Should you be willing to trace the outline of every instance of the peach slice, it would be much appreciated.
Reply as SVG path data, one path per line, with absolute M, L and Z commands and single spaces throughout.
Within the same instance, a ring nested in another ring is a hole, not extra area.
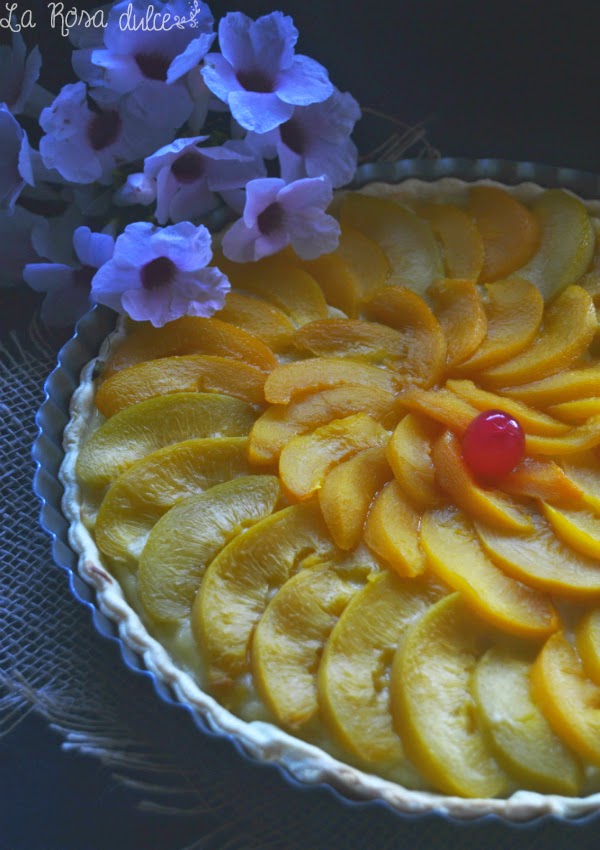
M 597 396 L 600 383 L 600 362 L 585 368 L 573 369 L 539 380 L 516 387 L 509 387 L 503 390 L 504 394 L 534 406 L 545 406 Z
M 226 298 L 225 305 L 214 317 L 242 329 L 260 339 L 275 353 L 281 353 L 289 350 L 295 328 L 283 311 L 271 304 L 257 298 L 230 291 Z
M 380 389 L 390 394 L 395 394 L 397 390 L 398 380 L 394 373 L 389 370 L 340 358 L 328 358 L 322 357 L 282 364 L 274 369 L 269 376 L 264 388 L 266 400 L 273 404 L 286 404 L 299 396 L 345 385 L 372 387 Z
M 479 412 L 475 407 L 456 394 L 445 388 L 437 390 L 425 390 L 418 388 L 411 388 L 398 395 L 397 402 L 399 406 L 419 415 L 427 417 L 451 428 L 460 433 L 464 432 Z
M 401 488 L 415 504 L 422 507 L 436 505 L 440 499 L 440 493 L 435 481 L 435 469 L 431 455 L 434 439 L 439 435 L 439 426 L 428 419 L 409 413 L 399 422 L 392 435 L 387 447 L 387 457 L 396 479 Z
M 350 459 L 340 463 L 328 472 L 318 493 L 319 504 L 330 533 L 337 545 L 344 550 L 352 549 L 360 543 L 369 508 L 376 494 L 392 475 L 383 445 L 361 450 Z
M 582 507 L 584 496 L 582 489 L 553 461 L 545 459 L 525 457 L 511 473 L 499 479 L 497 483 L 500 490 L 506 493 L 522 498 L 532 498 L 570 507 Z
M 583 492 L 583 501 L 593 509 L 595 513 L 600 514 L 600 471 L 597 453 L 593 451 L 584 451 L 564 458 L 562 462 L 563 469 L 568 476 Z
M 579 399 L 571 401 L 559 403 L 548 408 L 547 413 L 571 424 L 581 424 L 591 417 L 596 417 L 600 416 L 600 397 L 596 397 Z
M 352 269 L 338 252 L 322 255 L 314 260 L 304 261 L 294 257 L 294 264 L 309 274 L 319 285 L 328 304 L 342 311 L 348 316 L 355 317 L 358 313 L 358 306 L 362 292 L 361 282 L 357 279 Z
M 485 260 L 479 278 L 481 282 L 494 281 L 507 277 L 529 261 L 538 247 L 541 234 L 541 227 L 535 214 L 502 188 L 488 185 L 472 187 L 469 194 L 468 209 L 474 218 L 483 242 Z
M 549 597 L 522 584 L 504 573 L 487 557 L 471 524 L 466 516 L 455 508 L 446 508 L 426 512 L 421 520 L 420 543 L 427 557 L 429 565 L 439 578 L 453 589 L 461 592 L 468 605 L 482 618 L 503 631 L 525 638 L 545 638 L 558 627 L 558 618 Z
M 421 521 L 421 511 L 416 509 L 404 493 L 397 481 L 391 481 L 385 485 L 375 498 L 368 515 L 364 531 L 364 540 L 368 547 L 379 556 L 400 576 L 413 577 L 424 572 L 426 565 L 426 558 L 419 542 L 419 529 Z
M 528 348 L 515 357 L 497 366 L 483 371 L 480 375 L 481 382 L 493 387 L 509 387 L 539 380 L 567 369 L 585 352 L 595 335 L 598 324 L 595 310 L 591 297 L 580 286 L 569 286 L 545 309 L 543 327 L 539 335 Z
M 445 334 L 447 343 L 447 364 L 449 368 L 461 363 L 473 355 L 485 339 L 487 330 L 487 319 L 479 290 L 471 279 L 438 280 L 428 290 L 428 294 L 433 304 L 434 312 Z
M 402 743 L 392 724 L 389 701 L 389 672 L 393 654 L 408 625 L 424 613 L 440 594 L 431 585 L 416 579 L 402 579 L 385 571 L 373 579 L 352 599 L 333 629 L 325 647 L 318 673 L 318 688 L 323 720 L 337 740 L 354 756 L 366 763 L 403 763 L 405 759 Z
M 543 503 L 543 511 L 554 531 L 566 545 L 586 556 L 600 560 L 600 517 L 588 511 L 582 510 L 572 510 L 555 507 L 547 503 Z
M 572 428 L 567 434 L 555 437 L 531 435 L 526 435 L 526 445 L 527 451 L 533 454 L 550 455 L 564 455 L 577 454 L 588 449 L 596 447 L 600 444 L 600 416 L 592 418 L 582 425 Z
M 531 674 L 532 696 L 548 720 L 555 732 L 563 741 L 583 758 L 595 765 L 600 764 L 600 687 L 587 678 L 581 662 L 572 646 L 562 632 L 557 632 L 549 638 L 534 663 Z
M 499 762 L 523 786 L 544 793 L 574 795 L 579 793 L 584 778 L 580 763 L 552 730 L 541 710 L 531 697 L 530 674 L 532 665 L 529 655 L 512 648 L 497 646 L 489 649 L 476 665 L 473 681 L 473 691 L 481 726 L 487 730 Z
M 229 358 L 209 355 L 189 355 L 162 358 L 134 365 L 115 374 L 102 383 L 96 394 L 96 405 L 102 414 L 108 418 L 129 406 L 154 397 L 183 392 L 215 392 L 235 397 L 254 405 L 264 404 L 264 384 L 267 377 L 259 369 Z
M 117 343 L 115 350 L 110 352 L 109 358 L 102 372 L 102 379 L 109 377 L 116 372 L 141 362 L 169 356 L 193 354 L 205 354 L 228 357 L 242 361 L 263 371 L 269 372 L 276 364 L 276 359 L 270 348 L 260 339 L 233 325 L 215 318 L 183 317 L 160 328 L 155 328 L 147 322 L 135 326 L 125 339 Z
M 582 661 L 586 675 L 600 686 L 600 609 L 596 608 L 587 612 L 578 623 L 575 632 L 577 651 Z
M 527 533 L 533 530 L 531 520 L 516 502 L 512 502 L 499 491 L 480 487 L 473 479 L 462 458 L 460 442 L 451 431 L 447 431 L 436 440 L 433 446 L 432 455 L 437 483 L 453 498 L 454 502 L 471 516 L 489 523 L 501 529 Z
M 434 280 L 444 276 L 443 264 L 439 247 L 429 224 L 407 209 L 389 200 L 348 192 L 341 203 L 340 218 L 342 228 L 351 227 L 363 233 L 380 245 L 386 255 L 391 267 L 387 284 L 407 286 L 418 293 L 423 293 Z
M 483 547 L 492 560 L 510 575 L 530 586 L 566 599 L 586 601 L 600 598 L 600 563 L 579 553 L 566 545 L 557 537 L 547 521 L 535 511 L 530 516 L 535 531 L 526 535 L 511 533 L 476 521 L 475 526 Z
M 450 278 L 477 280 L 482 270 L 485 257 L 483 241 L 480 233 L 472 217 L 462 209 L 452 204 L 424 203 L 417 204 L 416 212 L 419 216 L 428 220 L 432 227 L 434 233 L 442 245 L 446 274 Z
M 141 555 L 138 572 L 140 597 L 144 610 L 150 617 L 163 622 L 177 621 L 189 616 L 194 599 L 207 566 L 229 541 L 245 529 L 273 513 L 280 496 L 279 482 L 275 476 L 250 475 L 219 484 L 202 493 L 181 499 L 157 522 L 150 534 Z
M 339 246 L 337 252 L 351 270 L 353 278 L 359 282 L 359 296 L 363 296 L 368 292 L 377 290 L 385 284 L 390 273 L 391 267 L 386 255 L 378 243 L 360 231 L 350 226 L 342 226 Z M 338 306 L 328 299 L 332 306 Z M 358 306 L 355 301 L 354 308 Z
M 287 492 L 296 499 L 303 500 L 309 498 L 316 490 L 320 489 L 329 470 L 337 464 L 352 457 L 363 449 L 379 446 L 385 446 L 389 438 L 389 432 L 384 427 L 364 412 L 348 417 L 335 420 L 314 430 L 310 434 L 296 436 L 290 440 L 281 452 L 279 466 L 279 472 L 282 484 Z
M 505 793 L 509 786 L 508 779 L 494 757 L 484 730 L 478 724 L 471 692 L 471 681 L 478 660 L 485 650 L 488 638 L 485 628 L 474 619 L 459 593 L 440 599 L 407 629 L 394 657 L 391 682 L 392 706 L 395 727 L 401 736 L 407 754 L 429 782 L 444 793 L 469 797 L 491 797 Z
M 352 385 L 342 385 L 300 397 L 286 405 L 277 405 L 269 407 L 256 421 L 250 433 L 249 446 L 249 458 L 253 463 L 267 464 L 276 462 L 284 446 L 292 437 L 305 433 L 330 421 L 368 410 L 370 416 L 380 422 L 387 428 L 393 428 L 399 417 L 394 395 L 376 387 Z
M 487 330 L 486 337 L 475 353 L 467 360 L 454 367 L 454 373 L 461 375 L 475 374 L 483 369 L 492 367 L 512 358 L 528 347 L 536 337 L 542 321 L 544 305 L 542 296 L 537 288 L 527 281 L 517 278 L 485 285 L 484 307 L 487 319 Z
M 532 204 L 532 211 L 541 223 L 541 240 L 538 249 L 527 264 L 520 268 L 518 273 L 535 284 L 540 290 L 546 301 L 552 298 L 568 286 L 577 282 L 587 270 L 593 258 L 595 245 L 595 233 L 585 206 L 578 198 L 563 190 L 556 189 L 544 192 Z

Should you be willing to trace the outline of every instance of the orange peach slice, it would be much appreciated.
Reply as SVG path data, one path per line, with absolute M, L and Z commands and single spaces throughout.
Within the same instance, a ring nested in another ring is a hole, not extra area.
M 556 734 L 579 755 L 593 764 L 600 766 L 600 687 L 587 678 L 581 662 L 572 646 L 562 632 L 557 632 L 548 639 L 533 666 L 531 675 L 532 693 L 534 700 L 542 710 Z
M 266 400 L 273 404 L 286 404 L 299 396 L 341 386 L 355 386 L 374 387 L 391 394 L 396 394 L 398 380 L 394 373 L 389 370 L 340 358 L 323 358 L 310 359 L 283 364 L 277 367 L 271 372 L 264 388 Z
M 370 291 L 375 291 L 385 284 L 390 273 L 390 264 L 385 253 L 377 242 L 358 230 L 350 226 L 342 226 L 339 246 L 337 252 L 351 270 L 353 276 L 359 283 L 361 297 Z
M 425 416 L 451 428 L 460 433 L 464 432 L 479 412 L 474 406 L 456 394 L 445 388 L 438 390 L 424 390 L 417 388 L 410 388 L 399 395 L 397 401 L 398 405 L 420 415 Z
M 572 510 L 555 507 L 547 503 L 543 503 L 544 513 L 558 537 L 570 547 L 586 556 L 600 560 L 600 517 L 588 511 L 582 510 Z
M 401 488 L 417 506 L 422 507 L 436 505 L 440 499 L 440 493 L 435 481 L 435 469 L 431 455 L 434 439 L 439 435 L 439 427 L 428 419 L 409 413 L 399 422 L 392 435 L 387 447 L 387 457 L 396 479 Z
M 446 273 L 449 278 L 466 278 L 476 281 L 479 277 L 483 267 L 485 256 L 484 247 L 481 235 L 472 217 L 455 205 L 430 203 L 417 204 L 416 212 L 419 216 L 427 219 L 431 225 L 434 233 L 442 245 Z
M 421 519 L 421 511 L 417 509 L 405 495 L 397 481 L 391 481 L 378 493 L 369 511 L 364 531 L 364 540 L 368 547 L 380 557 L 400 576 L 413 577 L 424 572 L 426 564 L 425 554 L 419 544 L 419 530 Z
M 528 348 L 515 357 L 495 367 L 483 371 L 480 375 L 481 382 L 493 387 L 509 387 L 539 380 L 569 368 L 586 350 L 594 337 L 598 325 L 595 309 L 590 295 L 579 286 L 569 286 L 545 309 L 543 327 L 539 335 Z
M 456 374 L 474 374 L 486 368 L 492 367 L 516 356 L 533 342 L 541 325 L 543 314 L 543 299 L 539 291 L 533 284 L 521 279 L 514 279 L 488 284 L 484 287 L 485 294 L 484 307 L 487 318 L 487 330 L 486 337 L 478 349 L 469 359 L 454 367 Z
M 479 278 L 481 282 L 498 280 L 508 276 L 527 263 L 538 247 L 541 233 L 540 225 L 534 213 L 503 189 L 488 185 L 472 187 L 469 194 L 468 210 L 474 218 L 482 238 L 485 258 L 483 267 Z
M 499 491 L 480 487 L 471 476 L 462 458 L 460 442 L 451 431 L 446 431 L 433 445 L 432 455 L 437 483 L 452 497 L 453 501 L 471 516 L 489 523 L 501 529 L 527 533 L 534 529 L 527 514 L 523 512 L 516 503 L 512 502 Z
M 101 377 L 106 378 L 118 371 L 141 362 L 169 356 L 193 354 L 204 354 L 228 357 L 242 361 L 263 371 L 270 371 L 276 364 L 276 359 L 272 351 L 263 341 L 241 329 L 215 318 L 183 317 L 167 324 L 162 328 L 155 328 L 148 323 L 136 325 L 129 335 L 111 352 Z
M 338 419 L 320 427 L 308 434 L 294 437 L 286 445 L 280 455 L 279 472 L 282 483 L 289 494 L 299 500 L 307 499 L 322 486 L 325 476 L 333 466 L 352 457 L 363 449 L 386 445 L 390 434 L 375 420 L 363 412 L 343 419 Z
M 593 397 L 591 398 L 585 398 L 556 404 L 547 409 L 547 413 L 571 424 L 581 424 L 591 417 L 596 417 L 600 416 L 600 397 Z
M 154 397 L 183 392 L 216 392 L 235 397 L 254 405 L 264 404 L 264 394 L 263 389 L 266 378 L 265 374 L 256 368 L 229 358 L 207 355 L 190 355 L 163 358 L 138 364 L 118 372 L 101 384 L 96 395 L 96 405 L 102 414 L 108 418 L 131 405 Z
M 358 452 L 354 457 L 339 464 L 328 472 L 318 493 L 319 504 L 330 533 L 337 545 L 344 550 L 352 549 L 360 543 L 369 508 L 376 494 L 392 475 L 383 446 L 375 446 Z
M 399 417 L 394 395 L 374 386 L 343 385 L 302 396 L 286 405 L 274 405 L 268 408 L 256 421 L 250 433 L 248 456 L 252 463 L 267 464 L 276 462 L 284 446 L 293 437 L 310 431 L 333 420 L 345 417 L 368 410 L 370 416 L 380 422 L 387 428 L 393 428 Z
M 445 334 L 447 343 L 447 364 L 449 368 L 461 363 L 473 355 L 486 337 L 487 327 L 487 319 L 479 291 L 472 280 L 455 279 L 457 280 L 442 280 L 435 283 L 428 289 L 428 294 L 432 301 L 435 314 Z
M 391 267 L 391 272 L 387 281 L 388 285 L 398 285 L 407 286 L 419 293 L 423 293 L 434 280 L 445 276 L 440 250 L 430 225 L 405 208 L 389 200 L 350 192 L 345 195 L 341 205 L 340 218 L 342 228 L 351 227 L 360 231 L 380 245 L 386 255 Z
M 595 243 L 595 233 L 585 206 L 580 200 L 564 190 L 555 189 L 546 191 L 533 202 L 531 209 L 541 224 L 541 240 L 538 249 L 527 264 L 520 268 L 518 274 L 535 284 L 540 290 L 545 300 L 549 300 L 566 287 L 577 282 L 587 270 L 593 258 Z
M 497 481 L 498 488 L 504 492 L 519 497 L 533 498 L 571 507 L 581 507 L 584 499 L 583 491 L 554 461 L 545 459 L 525 457 L 512 472 Z
M 459 591 L 472 609 L 485 620 L 503 631 L 525 638 L 545 638 L 558 627 L 557 616 L 549 597 L 524 585 L 507 575 L 495 565 L 483 551 L 477 535 L 467 517 L 456 508 L 445 508 L 426 512 L 421 523 L 420 542 L 428 560 L 428 564 L 438 577 L 453 589 Z
M 527 451 L 533 454 L 550 455 L 564 455 L 575 454 L 600 445 L 600 416 L 589 419 L 585 424 L 572 428 L 567 434 L 555 437 L 527 436 L 526 441 Z
M 229 292 L 226 298 L 225 305 L 214 317 L 242 329 L 260 339 L 275 353 L 281 353 L 289 350 L 295 328 L 283 311 L 273 305 L 254 297 L 244 295 L 234 292 Z
M 564 402 L 583 399 L 597 396 L 600 383 L 600 362 L 585 368 L 573 369 L 536 381 L 516 387 L 509 387 L 503 390 L 503 393 L 533 406 L 541 406 L 554 405 Z
M 577 625 L 575 633 L 577 651 L 583 663 L 586 675 L 600 686 L 600 609 L 595 608 L 584 615 Z
M 600 514 L 600 470 L 597 453 L 593 451 L 584 451 L 564 458 L 562 462 L 563 469 L 570 479 L 582 490 L 584 502 L 592 508 L 596 513 Z

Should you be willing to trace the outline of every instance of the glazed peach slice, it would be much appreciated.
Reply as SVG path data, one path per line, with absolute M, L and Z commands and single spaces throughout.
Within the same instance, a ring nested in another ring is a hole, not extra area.
M 261 521 L 233 539 L 210 564 L 206 572 L 192 609 L 192 624 L 199 651 L 207 662 L 209 685 L 221 689 L 227 702 L 227 693 L 237 678 L 248 671 L 250 646 L 253 632 L 273 596 L 293 575 L 303 569 L 336 559 L 339 552 L 328 533 L 317 504 L 313 502 L 286 508 Z M 235 688 L 228 693 L 235 700 Z
M 472 280 L 461 279 L 449 280 L 436 281 L 428 290 L 428 294 L 433 304 L 433 310 L 445 334 L 447 343 L 447 366 L 451 368 L 472 356 L 486 337 L 487 327 L 487 319 L 479 290 Z
M 341 203 L 340 218 L 342 228 L 351 227 L 360 231 L 380 245 L 388 259 L 391 269 L 387 284 L 407 286 L 418 293 L 423 293 L 434 280 L 444 276 L 444 272 L 440 249 L 429 224 L 407 209 L 390 200 L 372 197 L 363 194 L 348 192 Z
M 364 530 L 364 540 L 368 547 L 387 563 L 399 576 L 411 577 L 424 573 L 426 566 L 426 558 L 419 541 L 419 531 L 422 514 L 406 496 L 396 480 L 387 483 L 377 495 L 370 508 Z
M 570 455 L 562 460 L 563 469 L 570 479 L 582 490 L 584 503 L 590 506 L 595 513 L 600 514 L 600 467 L 597 452 L 589 450 Z
M 282 364 L 275 368 L 265 383 L 264 391 L 266 400 L 272 404 L 285 404 L 302 395 L 341 386 L 355 386 L 374 387 L 393 395 L 397 391 L 398 379 L 392 371 L 342 358 L 330 358 L 322 357 Z
M 400 487 L 416 505 L 421 507 L 436 505 L 440 499 L 440 493 L 435 481 L 435 469 L 431 454 L 434 441 L 439 434 L 439 426 L 427 418 L 408 413 L 397 425 L 387 446 L 387 458 L 396 479 Z
M 456 394 L 445 388 L 437 390 L 425 390 L 418 388 L 410 388 L 398 395 L 397 402 L 400 407 L 420 416 L 425 416 L 443 425 L 449 426 L 459 433 L 463 433 L 479 412 L 474 406 Z
M 584 494 L 582 490 L 554 461 L 544 458 L 525 457 L 512 472 L 498 479 L 497 484 L 499 489 L 510 495 L 541 500 L 571 508 L 582 508 L 584 501 Z
M 502 188 L 489 185 L 471 187 L 468 203 L 468 210 L 474 218 L 483 242 L 484 252 L 484 263 L 479 278 L 480 282 L 496 281 L 509 276 L 528 262 L 538 248 L 541 234 L 540 224 L 535 214 Z
M 416 211 L 419 216 L 428 220 L 437 238 L 441 242 L 446 273 L 449 278 L 477 280 L 483 267 L 485 256 L 483 241 L 473 218 L 464 210 L 452 204 L 423 203 L 417 204 Z
M 349 550 L 358 545 L 362 536 L 369 508 L 376 494 L 392 476 L 383 445 L 361 450 L 353 457 L 333 467 L 326 475 L 318 494 L 320 508 L 331 535 L 340 549 Z
M 441 792 L 468 797 L 492 797 L 505 793 L 509 786 L 508 778 L 495 759 L 485 732 L 478 723 L 471 691 L 471 683 L 474 670 L 490 639 L 486 628 L 473 617 L 460 594 L 455 593 L 438 601 L 408 628 L 399 645 L 393 660 L 391 682 L 392 708 L 395 727 L 401 736 L 407 754 L 428 781 Z
M 487 731 L 499 762 L 520 785 L 543 793 L 573 795 L 579 794 L 583 781 L 583 772 L 579 761 L 552 730 L 540 708 L 531 697 L 530 676 L 532 665 L 530 653 L 512 647 L 496 646 L 490 648 L 478 662 L 473 676 L 473 691 L 480 723 Z
M 534 528 L 533 532 L 525 535 L 506 532 L 476 520 L 475 527 L 484 549 L 491 559 L 509 575 L 530 586 L 562 598 L 584 601 L 600 599 L 600 564 L 598 560 L 584 556 L 565 544 L 558 538 L 549 524 L 539 513 L 532 511 L 530 517 Z
M 126 563 L 133 569 L 137 569 L 137 562 L 149 534 L 158 519 L 181 498 L 202 492 L 217 484 L 252 472 L 251 467 L 246 457 L 247 439 L 243 437 L 214 439 L 192 439 L 169 446 L 152 453 L 134 463 L 116 479 L 107 492 L 101 504 L 95 527 L 95 539 L 100 551 L 117 561 Z
M 481 520 L 501 529 L 524 533 L 526 538 L 528 533 L 534 528 L 529 517 L 516 502 L 512 501 L 498 490 L 484 488 L 478 485 L 472 477 L 462 457 L 461 445 L 457 437 L 450 431 L 446 431 L 434 443 L 432 451 L 436 480 L 445 492 L 449 494 L 456 504 L 472 517 Z
M 582 510 L 576 510 L 553 506 L 544 502 L 542 506 L 545 515 L 557 536 L 568 546 L 586 556 L 600 560 L 600 517 L 590 511 Z
M 193 354 L 205 354 L 228 357 L 241 361 L 268 373 L 277 363 L 272 350 L 260 339 L 233 325 L 215 318 L 183 317 L 160 328 L 155 328 L 147 323 L 136 325 L 123 341 L 118 342 L 114 351 L 110 352 L 109 358 L 102 372 L 102 377 L 107 378 L 116 372 L 141 362 L 171 356 Z
M 283 311 L 261 299 L 234 292 L 228 292 L 224 307 L 215 314 L 215 318 L 240 328 L 245 331 L 260 339 L 275 353 L 283 353 L 289 349 L 295 328 L 289 319 Z
M 150 617 L 163 622 L 177 621 L 189 616 L 193 602 L 207 566 L 224 546 L 238 534 L 272 513 L 280 497 L 279 482 L 275 476 L 250 475 L 219 484 L 202 493 L 182 498 L 159 520 L 152 530 L 141 554 L 138 573 L 140 597 L 144 610 Z
M 573 401 L 563 402 L 552 406 L 547 409 L 547 413 L 552 416 L 571 424 L 581 424 L 590 418 L 600 416 L 600 397 L 595 397 L 578 399 Z
M 570 369 L 561 373 L 539 380 L 513 387 L 508 387 L 503 390 L 504 394 L 533 406 L 547 406 L 597 396 L 600 383 L 600 362 L 584 368 Z
M 454 590 L 460 591 L 469 606 L 483 619 L 505 632 L 526 638 L 545 638 L 558 627 L 558 618 L 549 597 L 522 584 L 504 573 L 486 555 L 468 518 L 457 508 L 444 508 L 426 512 L 421 520 L 420 543 L 427 557 L 429 566 L 441 580 Z
M 385 446 L 389 438 L 389 432 L 379 423 L 367 414 L 361 413 L 342 419 L 338 419 L 320 427 L 309 433 L 292 438 L 280 454 L 279 473 L 283 488 L 295 499 L 302 500 L 309 498 L 322 486 L 326 475 L 334 466 L 354 456 L 361 450 L 377 446 Z
M 390 710 L 390 665 L 397 646 L 409 624 L 420 617 L 440 595 L 440 590 L 419 579 L 402 579 L 385 570 L 367 583 L 366 587 L 354 596 L 334 627 L 325 647 L 318 673 L 318 688 L 323 720 L 336 739 L 354 756 L 367 763 L 402 764 L 406 762 L 401 740 L 393 726 Z
M 528 347 L 536 337 L 542 322 L 544 303 L 539 290 L 532 284 L 522 279 L 514 278 L 489 284 L 482 287 L 485 294 L 483 302 L 487 320 L 487 329 L 485 338 L 475 353 L 465 361 L 454 366 L 454 372 L 459 375 L 476 374 L 483 369 L 492 367 L 512 358 Z
M 591 297 L 580 286 L 569 286 L 545 309 L 542 331 L 531 345 L 517 356 L 495 367 L 483 371 L 479 376 L 482 383 L 491 387 L 509 387 L 523 384 L 542 379 L 567 369 L 586 351 L 594 336 L 598 325 L 594 306 Z
M 543 712 L 555 732 L 566 744 L 583 758 L 595 765 L 600 764 L 600 687 L 587 678 L 582 663 L 573 647 L 562 632 L 557 632 L 548 639 L 533 666 L 531 675 L 532 693 L 534 700 Z
M 267 464 L 276 462 L 284 446 L 292 437 L 303 434 L 331 421 L 368 410 L 370 416 L 380 422 L 387 428 L 393 428 L 399 417 L 394 395 L 377 387 L 352 385 L 342 385 L 306 395 L 292 401 L 287 405 L 274 405 L 268 408 L 256 421 L 250 433 L 249 446 L 249 458 L 253 463 Z
M 588 269 L 593 258 L 595 245 L 595 233 L 585 206 L 579 199 L 564 190 L 556 189 L 544 192 L 532 203 L 532 211 L 541 224 L 541 240 L 538 249 L 528 262 L 519 269 L 518 274 L 536 285 L 540 290 L 546 301 L 551 299 L 566 287 L 578 282 Z
M 600 686 L 600 609 L 596 608 L 587 612 L 578 623 L 575 631 L 576 645 L 577 651 L 581 659 L 587 676 Z
M 265 373 L 256 368 L 230 358 L 208 355 L 189 355 L 162 358 L 138 364 L 123 370 L 104 381 L 97 391 L 95 400 L 97 408 L 107 418 L 132 405 L 154 397 L 183 392 L 215 392 L 235 397 L 253 405 L 264 405 L 264 393 Z

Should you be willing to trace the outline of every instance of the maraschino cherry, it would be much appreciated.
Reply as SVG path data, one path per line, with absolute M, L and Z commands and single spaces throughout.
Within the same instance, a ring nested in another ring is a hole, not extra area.
M 501 477 L 511 472 L 524 456 L 525 442 L 524 433 L 518 421 L 508 413 L 496 409 L 483 412 L 473 419 L 464 433 L 462 444 L 462 456 L 473 477 L 487 479 Z

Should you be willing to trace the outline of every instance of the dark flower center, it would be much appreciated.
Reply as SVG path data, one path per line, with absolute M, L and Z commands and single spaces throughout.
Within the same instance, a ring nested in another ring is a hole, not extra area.
M 257 225 L 261 233 L 267 236 L 276 230 L 279 229 L 282 223 L 283 210 L 280 204 L 276 202 L 274 202 L 267 207 L 257 218 Z
M 296 154 L 301 155 L 304 153 L 306 144 L 306 135 L 303 127 L 300 122 L 292 118 L 281 125 L 280 130 L 282 142 Z
M 144 265 L 141 270 L 141 279 L 143 287 L 147 290 L 151 291 L 162 288 L 173 282 L 177 269 L 176 265 L 167 257 L 163 256 L 155 259 Z
M 90 144 L 95 151 L 100 151 L 108 147 L 115 142 L 121 129 L 121 119 L 119 114 L 114 110 L 94 114 L 88 126 L 87 133 Z
M 238 82 L 248 91 L 260 93 L 269 93 L 273 91 L 274 85 L 273 80 L 262 71 L 257 69 L 241 71 L 237 73 Z
M 205 172 L 205 164 L 202 158 L 199 154 L 190 151 L 174 161 L 171 166 L 171 172 L 178 181 L 182 183 L 191 183 L 201 178 Z
M 73 286 L 86 292 L 90 291 L 92 280 L 96 273 L 97 269 L 88 265 L 86 265 L 73 270 L 72 277 Z
M 161 81 L 166 81 L 167 77 L 167 73 L 171 63 L 167 57 L 157 53 L 137 53 L 134 58 L 140 70 L 145 77 L 149 79 Z

